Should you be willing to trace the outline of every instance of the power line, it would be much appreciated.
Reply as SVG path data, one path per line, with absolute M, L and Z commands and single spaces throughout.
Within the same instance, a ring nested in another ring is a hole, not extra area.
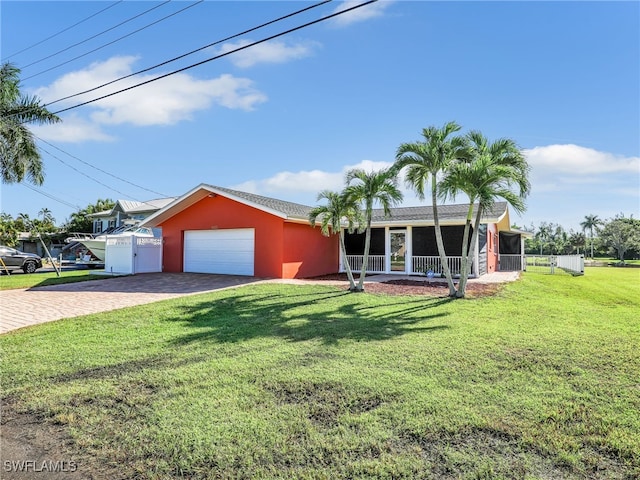
M 24 186 L 48 198 L 57 202 L 75 209 L 79 210 L 82 208 L 77 205 L 72 204 L 49 193 L 25 183 L 20 183 L 20 185 Z
M 323 1 L 297 11 L 293 12 L 257 26 L 198 48 L 186 53 L 163 62 L 127 75 L 105 83 L 96 87 L 71 95 L 59 99 L 46 104 L 45 107 L 62 101 L 94 91 L 117 82 L 149 71 L 173 62 L 203 50 L 246 34 L 257 30 L 264 27 L 294 16 L 330 2 L 333 0 L 323 0 Z
M 117 176 L 106 171 L 90 163 L 75 156 L 37 136 L 35 136 L 37 139 L 74 159 L 84 164 L 116 179 L 123 182 L 131 185 L 135 187 L 163 197 L 168 197 L 170 196 L 141 186 L 125 179 Z
M 167 19 L 174 16 L 203 2 L 205 0 L 198 0 L 198 1 L 173 13 L 122 36 L 116 39 L 66 61 L 32 75 L 24 78 L 23 80 L 27 80 L 33 78 L 79 59 L 117 42 L 133 35 Z
M 133 20 L 150 12 L 171 2 L 173 0 L 166 0 L 166 1 L 130 18 L 110 28 L 92 36 L 86 39 L 76 43 L 57 52 L 42 58 L 29 64 L 22 67 L 24 69 L 48 59 L 73 48 L 108 32 L 120 26 Z
M 95 13 L 66 28 L 32 45 L 10 55 L 4 58 L 3 62 L 19 54 L 29 50 L 59 35 L 67 31 L 109 9 L 123 2 L 123 0 L 119 0 L 114 3 Z
M 377 2 L 379 0 L 369 0 L 363 3 L 312 21 L 276 34 L 270 36 L 249 44 L 237 48 L 228 52 L 223 53 L 202 61 L 160 76 L 102 96 L 64 109 L 59 110 L 52 113 L 57 114 L 77 108 L 133 89 L 159 80 L 196 67 L 231 54 L 251 47 L 296 31 L 346 13 L 370 4 Z
M 98 180 L 76 168 L 45 149 L 41 147 L 41 150 L 62 163 L 73 170 L 98 184 L 103 186 L 110 190 L 126 197 L 135 201 L 142 203 L 148 203 L 137 199 L 118 190 Z

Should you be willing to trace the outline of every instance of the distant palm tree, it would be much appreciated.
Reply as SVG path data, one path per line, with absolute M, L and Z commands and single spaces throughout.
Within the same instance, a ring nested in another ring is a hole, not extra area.
M 452 162 L 467 158 L 464 138 L 458 136 L 450 137 L 462 128 L 455 122 L 449 122 L 440 128 L 433 126 L 423 129 L 422 133 L 424 140 L 412 143 L 402 143 L 397 150 L 394 168 L 398 172 L 406 167 L 407 169 L 405 177 L 406 182 L 416 193 L 420 201 L 425 199 L 425 185 L 431 182 L 431 197 L 437 247 L 443 271 L 447 280 L 450 296 L 454 296 L 456 292 L 444 247 L 437 206 L 438 188 L 438 175 L 447 170 Z
M 42 218 L 43 223 L 47 224 L 52 225 L 55 223 L 55 219 L 52 214 L 51 210 L 46 207 L 44 207 L 38 212 L 38 216 Z
M 331 192 L 333 191 L 325 190 L 318 194 L 317 200 L 319 201 L 323 199 L 327 200 L 327 204 L 313 208 L 309 214 L 309 220 L 312 226 L 315 227 L 316 221 L 320 218 L 321 226 L 321 231 L 323 235 L 327 236 L 338 233 L 340 242 L 340 249 L 342 260 L 350 285 L 350 291 L 356 291 L 356 286 L 352 271 L 346 255 L 346 249 L 344 237 L 345 233 L 342 227 L 344 221 L 347 226 L 347 231 L 352 234 L 360 220 L 360 211 L 359 204 L 353 201 L 343 193 Z
M 591 214 L 585 216 L 585 220 L 579 224 L 584 231 L 589 230 L 590 234 L 589 235 L 591 246 L 591 257 L 593 260 L 594 254 L 594 230 L 604 223 L 597 215 Z
M 390 216 L 390 208 L 401 201 L 403 196 L 397 185 L 397 172 L 392 169 L 384 169 L 379 171 L 367 172 L 362 169 L 353 169 L 347 172 L 345 194 L 350 201 L 362 202 L 364 206 L 365 240 L 363 262 L 360 276 L 356 291 L 364 291 L 364 281 L 368 264 L 370 245 L 373 204 L 378 203 L 382 206 L 385 216 Z
M 26 124 L 30 123 L 41 124 L 49 124 L 59 122 L 60 118 L 47 110 L 36 97 L 31 97 L 20 92 L 19 77 L 20 70 L 10 63 L 4 63 L 0 68 L 0 173 L 3 183 L 14 183 L 23 181 L 25 177 L 31 182 L 40 186 L 44 180 L 42 160 L 33 136 Z
M 523 212 L 525 208 L 524 199 L 529 193 L 530 185 L 528 178 L 529 167 L 524 156 L 513 140 L 507 139 L 499 139 L 492 143 L 479 131 L 472 131 L 467 135 L 469 159 L 453 163 L 440 184 L 440 194 L 442 198 L 453 197 L 462 192 L 468 196 L 470 203 L 467 215 L 463 237 L 461 276 L 456 295 L 459 299 L 465 296 L 467 280 L 470 273 L 477 237 L 482 215 L 493 206 L 497 199 L 504 199 L 518 212 Z M 469 232 L 473 221 L 473 232 L 469 244 Z M 472 220 L 475 208 L 475 221 Z M 519 191 L 513 192 L 514 187 Z

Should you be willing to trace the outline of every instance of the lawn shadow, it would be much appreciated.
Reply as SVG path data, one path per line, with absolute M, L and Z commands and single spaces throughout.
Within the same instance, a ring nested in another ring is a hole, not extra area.
M 182 307 L 184 314 L 180 316 L 180 322 L 187 318 L 186 326 L 193 328 L 193 332 L 175 339 L 173 343 L 181 344 L 200 341 L 239 342 L 255 338 L 276 337 L 296 342 L 317 339 L 326 344 L 333 344 L 343 339 L 362 341 L 372 341 L 389 339 L 412 332 L 433 331 L 450 327 L 435 322 L 449 314 L 438 307 L 450 302 L 450 298 L 430 298 L 408 299 L 404 297 L 376 297 L 374 303 L 364 294 L 351 294 L 345 291 L 332 289 L 311 291 L 298 287 L 294 294 L 285 296 L 269 294 L 241 289 L 226 297 L 215 301 L 204 301 Z

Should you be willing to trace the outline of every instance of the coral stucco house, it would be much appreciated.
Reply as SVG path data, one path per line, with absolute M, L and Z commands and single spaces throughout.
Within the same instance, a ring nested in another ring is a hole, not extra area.
M 221 187 L 201 184 L 151 216 L 142 225 L 150 227 L 161 227 L 164 241 L 163 256 L 163 271 L 232 274 L 280 278 L 302 278 L 337 272 L 338 267 L 339 247 L 336 237 L 324 237 L 318 228 L 312 228 L 308 222 L 309 207 Z
M 212 185 L 201 184 L 147 218 L 142 225 L 149 227 L 161 227 L 164 241 L 163 258 L 163 271 L 232 274 L 279 278 L 304 278 L 343 271 L 337 236 L 324 237 L 319 227 L 311 228 L 308 218 L 311 207 Z M 393 208 L 391 217 L 385 218 L 380 211 L 374 210 L 371 247 L 367 271 L 373 273 L 422 274 L 429 269 L 439 271 L 440 260 L 437 253 L 431 206 Z M 482 218 L 472 272 L 475 277 L 497 270 L 521 270 L 525 232 L 510 230 L 507 203 L 499 202 Z M 449 265 L 455 274 L 460 268 L 462 236 L 468 205 L 445 205 L 438 208 Z M 360 270 L 363 259 L 364 234 L 346 233 L 347 258 L 353 269 Z

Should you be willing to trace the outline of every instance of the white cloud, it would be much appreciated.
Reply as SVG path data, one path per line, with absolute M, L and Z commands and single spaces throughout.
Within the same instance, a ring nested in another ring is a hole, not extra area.
M 35 135 L 45 140 L 67 143 L 75 143 L 85 141 L 111 141 L 115 139 L 101 130 L 100 125 L 88 121 L 74 114 L 65 117 L 63 122 L 55 124 L 43 126 L 33 125 L 31 129 Z
M 359 22 L 382 16 L 391 3 L 394 3 L 390 0 L 379 0 L 379 1 L 351 11 L 338 16 L 334 18 L 334 24 L 343 27 Z M 361 4 L 366 0 L 346 0 L 334 9 L 333 14 Z
M 571 144 L 553 145 L 537 147 L 523 151 L 532 168 L 549 172 L 554 172 L 579 176 L 584 175 L 603 174 L 607 173 L 626 172 L 640 174 L 640 157 L 627 157 L 613 154 Z
M 307 194 L 311 193 L 315 194 L 326 189 L 337 191 L 341 190 L 344 186 L 345 175 L 348 170 L 358 168 L 368 171 L 379 170 L 391 166 L 390 162 L 376 162 L 363 159 L 360 163 L 343 167 L 341 171 L 333 172 L 318 170 L 292 172 L 288 171 L 280 172 L 266 179 L 258 180 L 251 180 L 230 188 L 232 188 L 257 194 L 278 196 L 277 194 L 285 195 L 300 193 Z
M 168 125 L 192 118 L 193 112 L 209 109 L 213 104 L 231 109 L 252 110 L 259 104 L 267 100 L 267 96 L 255 88 L 251 80 L 226 74 L 213 79 L 201 80 L 184 73 L 180 73 L 98 101 L 85 107 L 92 110 L 90 117 L 93 123 L 85 122 L 86 136 L 83 138 L 79 131 L 83 124 L 75 118 L 76 138 L 97 140 L 102 139 L 95 132 L 100 130 L 98 125 L 113 124 L 154 125 Z M 49 86 L 38 89 L 35 94 L 47 102 L 83 91 L 132 73 L 136 57 L 124 56 L 112 58 L 104 62 L 97 62 L 84 69 L 64 75 Z M 125 79 L 101 89 L 60 102 L 49 108 L 53 110 L 77 104 L 158 77 L 159 75 L 141 75 Z M 49 131 L 53 126 L 42 127 L 42 131 Z
M 317 42 L 302 42 L 287 44 L 282 41 L 273 40 L 268 42 L 255 45 L 231 54 L 228 57 L 231 62 L 238 67 L 247 68 L 259 63 L 282 63 L 303 58 L 312 55 L 314 50 L 321 45 Z M 254 42 L 250 40 L 238 40 L 240 41 L 226 43 L 218 50 L 218 54 L 223 54 Z
M 317 194 L 323 190 L 341 191 L 345 185 L 345 175 L 350 169 L 359 168 L 368 171 L 380 170 L 391 166 L 392 162 L 364 160 L 356 164 L 344 166 L 340 171 L 333 171 L 313 170 L 293 172 L 287 171 L 279 172 L 268 178 L 260 180 L 251 180 L 229 187 L 238 190 L 296 202 L 309 205 L 315 204 Z M 413 191 L 405 187 L 404 182 L 400 181 L 399 186 L 404 196 L 402 206 L 413 206 L 426 203 L 417 199 Z

